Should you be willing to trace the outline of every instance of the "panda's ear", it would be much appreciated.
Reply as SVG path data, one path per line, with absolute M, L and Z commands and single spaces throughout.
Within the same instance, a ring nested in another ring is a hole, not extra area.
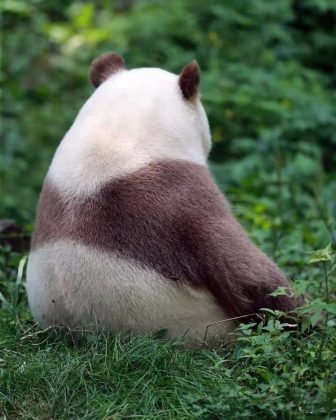
M 123 58 L 117 54 L 110 52 L 112 53 L 107 53 L 100 56 L 95 59 L 92 63 L 90 69 L 89 77 L 91 82 L 93 86 L 97 87 L 113 74 L 125 68 L 125 64 Z
M 199 88 L 201 76 L 201 71 L 196 59 L 186 66 L 185 66 L 179 76 L 179 85 L 183 95 L 185 99 L 189 100 L 194 98 L 197 96 Z

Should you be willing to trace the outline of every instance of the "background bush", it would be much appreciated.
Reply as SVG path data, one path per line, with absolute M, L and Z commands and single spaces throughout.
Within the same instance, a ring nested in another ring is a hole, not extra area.
M 247 186 L 244 195 L 272 197 L 281 208 L 284 216 L 291 200 L 301 200 L 297 210 L 305 213 L 307 204 L 305 193 L 311 193 L 314 185 L 321 194 L 320 185 L 328 182 L 328 188 L 335 188 L 336 143 L 336 118 L 335 107 L 336 5 L 333 0 L 244 0 L 236 1 L 208 0 L 100 1 L 92 2 L 82 1 L 4 0 L 2 20 L 3 37 L 2 82 L 2 152 L 0 164 L 5 190 L 1 206 L 1 215 L 32 224 L 36 202 L 43 178 L 55 149 L 83 103 L 92 91 L 87 76 L 90 61 L 102 52 L 112 50 L 124 55 L 128 67 L 159 66 L 178 73 L 185 64 L 196 57 L 203 71 L 202 95 L 210 119 L 214 144 L 211 160 L 224 165 L 214 170 L 220 182 L 227 189 Z M 336 195 L 330 192 L 326 200 L 331 205 Z

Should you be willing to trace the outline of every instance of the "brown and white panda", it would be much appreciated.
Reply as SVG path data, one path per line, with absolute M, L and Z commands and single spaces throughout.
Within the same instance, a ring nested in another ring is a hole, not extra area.
M 93 326 L 103 330 L 147 334 L 166 328 L 168 337 L 185 336 L 196 345 L 204 340 L 219 342 L 237 325 L 233 318 L 256 313 L 263 307 L 289 311 L 297 305 L 297 300 L 286 296 L 270 297 L 270 293 L 280 286 L 290 288 L 289 282 L 274 263 L 252 243 L 231 212 L 230 205 L 214 183 L 206 164 L 211 142 L 208 121 L 199 97 L 200 69 L 196 62 L 187 65 L 178 76 L 158 68 L 125 69 L 123 59 L 114 53 L 108 53 L 96 59 L 91 66 L 90 77 L 96 89 L 80 111 L 72 126 L 59 145 L 45 180 L 39 203 L 27 274 L 27 290 L 32 313 L 41 326 L 60 324 L 72 328 Z

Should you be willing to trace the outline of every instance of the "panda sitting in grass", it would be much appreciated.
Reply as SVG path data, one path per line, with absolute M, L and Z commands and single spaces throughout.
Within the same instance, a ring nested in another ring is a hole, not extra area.
M 242 318 L 247 320 L 263 308 L 279 309 L 286 312 L 292 310 L 301 302 L 292 296 L 269 296 L 279 287 L 291 288 L 290 283 L 275 264 L 253 244 L 233 215 L 228 202 L 216 185 L 208 169 L 207 158 L 212 144 L 207 118 L 199 97 L 200 69 L 195 61 L 186 66 L 179 76 L 158 68 L 125 69 L 123 59 L 112 52 L 96 58 L 91 67 L 90 78 L 96 89 L 80 111 L 72 126 L 59 145 L 45 179 L 39 203 L 27 274 L 28 298 L 33 315 L 41 327 L 60 325 L 74 329 L 85 329 L 146 335 L 165 329 L 168 338 L 182 336 L 191 346 L 198 347 L 205 342 L 218 345 L 226 340 Z

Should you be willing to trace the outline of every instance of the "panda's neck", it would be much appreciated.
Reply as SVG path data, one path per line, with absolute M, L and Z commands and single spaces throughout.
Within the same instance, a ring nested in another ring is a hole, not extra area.
M 70 130 L 60 144 L 56 152 L 48 173 L 48 179 L 60 190 L 69 197 L 86 196 L 93 194 L 101 188 L 107 182 L 120 178 L 136 171 L 155 161 L 170 160 L 184 160 L 206 166 L 206 159 L 202 153 L 187 147 L 182 152 L 180 148 L 168 147 L 164 148 L 160 145 L 167 143 L 167 139 L 156 138 L 156 141 L 148 144 L 144 147 L 143 142 L 138 139 L 122 138 L 117 139 L 105 138 L 106 133 L 101 133 L 100 140 L 96 136 L 95 141 L 85 141 L 77 137 L 73 137 Z M 189 142 L 185 141 L 186 147 Z

